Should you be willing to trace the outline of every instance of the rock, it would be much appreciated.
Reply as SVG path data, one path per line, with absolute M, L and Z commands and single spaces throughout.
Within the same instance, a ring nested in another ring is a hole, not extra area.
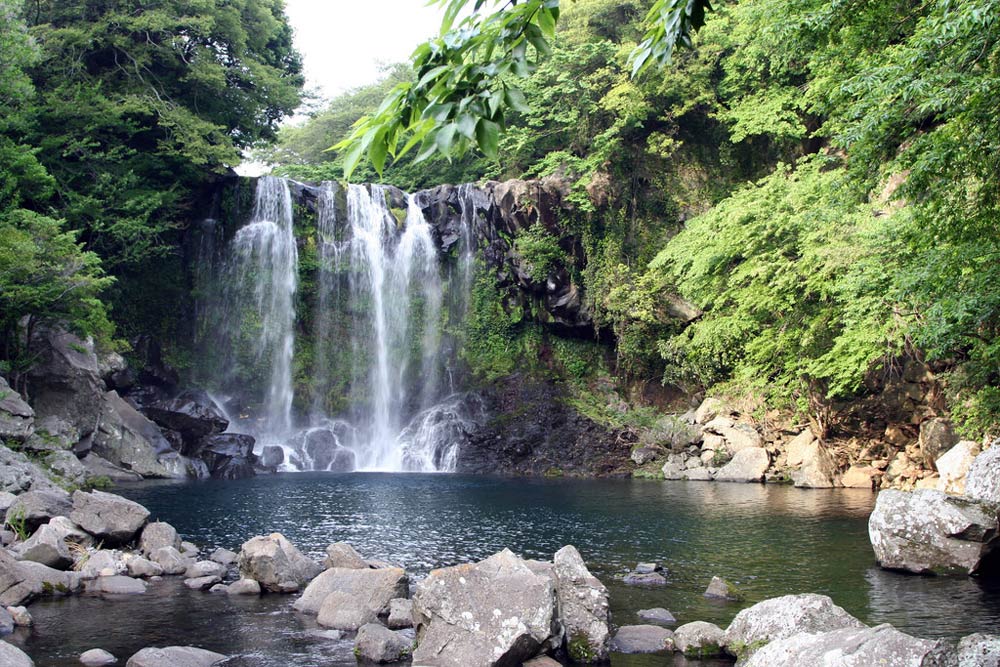
M 659 586 L 666 585 L 667 581 L 665 577 L 657 572 L 647 573 L 641 573 L 633 572 L 623 576 L 623 582 L 628 585 L 649 586 Z
M 856 464 L 849 467 L 840 480 L 841 485 L 848 488 L 853 488 L 874 489 L 875 485 L 875 481 L 880 475 L 880 471 L 874 467 Z
M 171 451 L 170 444 L 162 435 L 157 427 L 122 398 L 114 391 L 108 391 L 102 398 L 99 428 L 93 433 L 93 440 L 90 451 L 117 467 L 134 472 L 144 477 L 167 478 L 171 476 L 170 471 L 159 462 L 158 456 Z
M 714 624 L 700 621 L 696 621 L 678 627 L 674 633 L 674 641 L 676 650 L 681 652 L 687 657 L 700 659 L 718 657 L 724 655 L 723 645 L 724 639 L 724 631 Z
M 30 657 L 18 648 L 4 641 L 0 641 L 0 664 L 4 667 L 34 667 L 35 664 Z
M 252 579 L 242 578 L 228 586 L 227 591 L 228 595 L 261 595 L 261 588 L 258 582 Z
M 133 655 L 126 663 L 126 667 L 211 667 L 229 658 L 227 656 L 198 648 L 190 647 L 168 647 L 164 648 L 145 648 Z
M 977 633 L 962 638 L 958 643 L 955 652 L 954 657 L 958 667 L 997 667 L 1000 663 L 1000 636 Z
M 281 446 L 275 445 L 268 445 L 263 448 L 260 462 L 263 467 L 268 468 L 275 469 L 285 463 L 285 455 L 284 450 Z
M 225 431 L 229 424 L 224 415 L 205 392 L 190 390 L 172 399 L 157 402 L 144 407 L 144 411 L 148 417 L 158 425 L 181 433 L 186 442 L 195 442 L 200 438 Z M 190 449 L 182 450 L 181 454 L 190 455 L 197 454 L 197 445 Z
M 412 600 L 404 598 L 396 598 L 390 601 L 389 610 L 389 614 L 387 620 L 387 626 L 391 629 L 405 629 L 413 627 L 413 605 Z
M 723 402 L 717 398 L 709 397 L 704 400 L 695 412 L 694 419 L 696 424 L 704 425 L 708 423 L 713 419 L 721 414 L 727 413 Z
M 657 448 L 651 447 L 639 447 L 632 451 L 630 458 L 633 462 L 640 466 L 655 460 L 655 459 L 663 455 L 663 451 Z
M 652 625 L 621 626 L 610 644 L 610 650 L 615 653 L 636 654 L 664 653 L 674 650 L 674 633 L 667 629 Z
M 254 465 L 257 460 L 253 452 L 255 439 L 250 435 L 231 433 L 222 433 L 206 436 L 199 441 L 199 456 L 207 465 L 212 478 L 223 479 L 243 479 L 253 477 L 255 473 Z
M 77 491 L 73 495 L 73 509 L 69 518 L 89 533 L 111 546 L 126 544 L 133 540 L 147 522 L 150 512 L 140 504 L 117 495 L 98 491 L 89 492 Z
M 89 667 L 102 667 L 108 665 L 112 665 L 117 663 L 117 658 L 110 653 L 102 649 L 96 648 L 84 652 L 79 657 L 79 661 Z
M 158 565 L 163 569 L 163 573 L 169 575 L 177 575 L 184 574 L 193 560 L 184 556 L 175 548 L 171 546 L 169 547 L 161 547 L 154 550 L 149 554 L 149 560 Z
M 920 451 L 926 467 L 933 468 L 934 461 L 958 443 L 959 439 L 955 433 L 950 421 L 943 418 L 934 418 L 921 423 L 918 442 Z
M 59 490 L 47 472 L 26 457 L 23 453 L 14 451 L 0 444 L 0 493 L 21 493 L 26 491 Z
M 68 451 L 53 451 L 44 456 L 43 460 L 51 473 L 68 485 L 74 486 L 84 484 L 90 475 L 87 469 L 73 453 Z
M 721 416 L 721 415 L 714 418 L 702 427 L 703 431 L 707 434 L 715 434 L 722 438 L 723 444 L 725 443 L 725 437 L 720 434 L 723 429 L 731 429 L 737 424 L 734 420 L 727 416 Z
M 290 457 L 290 462 L 298 468 L 303 469 L 323 470 L 335 472 L 346 472 L 353 471 L 356 467 L 355 455 L 353 451 L 341 445 L 341 439 L 336 430 L 324 427 L 317 427 L 304 430 L 298 433 L 289 440 L 287 444 L 293 451 Z
M 200 550 L 197 545 L 188 541 L 182 541 L 179 549 L 182 555 L 188 558 L 196 559 L 200 552 Z
M 139 543 L 139 548 L 142 553 L 149 555 L 156 550 L 163 547 L 172 547 L 178 550 L 181 545 L 181 541 L 175 528 L 168 523 L 159 521 L 149 523 L 143 528 Z
M 213 585 L 209 589 L 209 593 L 228 593 L 228 586 L 225 584 L 220 582 Z
M 15 624 L 12 615 L 4 608 L 0 606 L 0 637 L 11 634 L 14 630 Z
M 995 441 L 992 447 L 986 450 L 975 458 L 966 477 L 965 492 L 966 496 L 1000 506 L 1000 443 Z
M 42 524 L 29 539 L 19 546 L 17 551 L 20 559 L 37 562 L 52 568 L 63 570 L 69 568 L 73 563 L 73 558 L 67 545 L 64 541 L 61 532 L 47 524 Z
M 663 571 L 663 568 L 658 563 L 652 562 L 647 563 L 638 563 L 634 569 L 633 572 L 640 574 L 645 574 Z
M 188 588 L 192 590 L 206 590 L 222 582 L 222 578 L 216 575 L 208 575 L 204 576 L 185 579 L 183 583 Z
M 852 667 L 864 665 L 883 665 L 887 667 L 920 667 L 925 664 L 925 658 L 940 646 L 940 642 L 914 638 L 899 631 L 886 623 L 872 628 L 845 628 L 815 633 L 799 633 L 788 637 L 777 639 L 757 650 L 742 664 L 746 667 L 798 667 L 802 665 L 821 665 L 825 667 Z
M 15 627 L 31 627 L 34 623 L 32 617 L 25 606 L 10 606 L 5 609 L 11 617 Z
M 80 439 L 80 433 L 72 424 L 54 415 L 51 415 L 35 422 L 34 433 L 23 443 L 23 448 L 38 453 L 57 451 L 67 451 L 72 449 Z
M 418 645 L 413 656 L 414 664 L 461 665 L 465 667 L 490 667 L 520 663 L 537 655 L 543 647 L 552 645 L 558 634 L 555 591 L 551 577 L 533 572 L 526 562 L 506 549 L 480 562 L 433 570 L 418 586 L 414 598 L 414 615 L 418 636 Z
M 81 586 L 81 578 L 78 573 L 60 571 L 32 561 L 16 561 L 7 551 L 0 549 L 0 607 L 17 606 L 27 603 L 43 595 L 59 595 L 68 594 L 78 591 Z
M 967 474 L 974 460 L 980 451 L 979 445 L 972 441 L 960 441 L 936 460 L 935 466 L 940 476 L 937 487 L 942 492 L 960 495 L 964 493 Z
M 292 582 L 303 587 L 322 571 L 322 567 L 305 556 L 289 541 L 278 532 L 270 535 L 255 537 L 243 544 L 239 558 L 239 568 L 242 577 L 256 580 L 265 591 L 281 592 L 282 588 L 281 584 Z
M 17 496 L 12 493 L 5 491 L 0 491 L 0 513 L 5 514 L 8 509 L 17 501 Z
M 91 477 L 99 478 L 104 477 L 108 478 L 111 482 L 119 482 L 138 481 L 142 479 L 142 475 L 114 465 L 94 453 L 89 453 L 80 460 L 82 465 L 85 467 Z
M 816 439 L 810 428 L 807 428 L 789 441 L 785 447 L 786 457 L 786 465 L 790 468 L 794 468 L 801 467 L 806 459 L 807 449 Z
M 711 471 L 707 467 L 701 466 L 687 469 L 681 473 L 681 478 L 690 481 L 711 481 L 713 478 Z
M 22 398 L 19 394 L 10 387 L 5 378 L 0 375 L 0 441 L 13 442 L 24 442 L 34 433 L 35 412 Z
M 72 507 L 69 494 L 60 489 L 29 491 L 20 495 L 14 503 L 8 509 L 5 515 L 5 522 L 10 525 L 15 525 L 22 521 L 26 529 L 33 533 L 40 526 L 56 516 L 64 516 L 70 514 Z
M 722 427 L 718 429 L 719 434 L 725 438 L 726 446 L 729 453 L 735 456 L 739 452 L 749 448 L 762 448 L 763 444 L 763 439 L 755 429 L 748 424 L 735 424 L 732 428 Z
M 217 548 L 209 557 L 210 560 L 214 562 L 227 567 L 235 564 L 238 560 L 238 554 L 227 549 L 221 548 Z
M 739 590 L 729 582 L 714 575 L 703 595 L 704 597 L 732 601 L 737 601 L 742 600 L 743 596 Z
M 979 572 L 981 563 L 998 544 L 998 529 L 997 506 L 985 502 L 951 496 L 935 490 L 921 490 L 910 492 L 883 490 L 877 497 L 876 505 L 869 519 L 869 534 L 877 560 L 883 568 L 901 570 L 921 574 L 961 571 L 971 574 Z
M 409 580 L 404 570 L 400 568 L 390 567 L 377 569 L 331 568 L 322 573 L 309 584 L 302 595 L 293 605 L 296 610 L 306 613 L 318 614 L 325 598 L 334 591 L 342 591 L 356 595 L 364 601 L 366 606 L 380 614 L 394 598 L 406 598 L 409 593 Z
M 364 625 L 375 622 L 377 618 L 377 611 L 368 606 L 366 599 L 349 592 L 338 590 L 331 593 L 325 598 L 318 614 L 317 623 L 324 627 L 347 631 L 355 631 Z
M 326 550 L 327 556 L 323 564 L 324 568 L 328 569 L 333 568 L 364 569 L 368 569 L 369 565 L 350 544 L 343 542 L 340 542 L 329 545 Z
M 412 650 L 412 643 L 408 638 L 381 625 L 373 623 L 369 623 L 360 627 L 355 640 L 355 647 L 354 651 L 359 660 L 381 664 L 397 662 L 409 657 Z
M 123 552 L 116 550 L 100 549 L 82 554 L 75 566 L 82 576 L 86 578 L 92 578 L 109 574 L 123 574 L 128 571 Z
M 566 545 L 554 554 L 553 562 L 556 579 L 556 590 L 559 620 L 562 624 L 565 637 L 567 654 L 577 663 L 591 663 L 607 661 L 610 632 L 610 618 L 608 592 L 604 585 L 589 571 L 577 549 L 571 545 Z
M 162 576 L 165 570 L 159 565 L 150 561 L 145 558 L 136 556 L 126 561 L 128 576 L 139 578 L 148 578 L 156 576 Z
M 731 654 L 742 657 L 754 647 L 802 633 L 814 633 L 842 629 L 854 629 L 865 628 L 864 624 L 833 603 L 828 596 L 813 594 L 783 596 L 765 600 L 739 612 L 726 630 L 723 642 Z
M 550 657 L 542 655 L 527 661 L 522 664 L 522 667 L 562 667 L 563 664 Z
M 795 486 L 801 488 L 832 488 L 834 484 L 834 476 L 836 472 L 836 466 L 832 458 L 826 451 L 819 440 L 814 440 L 801 449 L 801 467 L 791 475 Z
M 664 625 L 674 625 L 677 621 L 673 614 L 665 608 L 651 608 L 651 609 L 638 610 L 637 614 L 641 620 L 653 623 Z
M 94 538 L 88 533 L 84 531 L 67 517 L 63 516 L 52 517 L 46 525 L 55 530 L 62 540 L 68 544 L 78 544 L 87 547 L 93 546 Z
M 736 482 L 759 482 L 763 479 L 764 475 L 770 464 L 769 456 L 765 448 L 759 447 L 750 447 L 741 450 L 735 454 L 732 460 L 720 469 L 715 475 L 715 481 Z
M 184 573 L 187 578 L 201 578 L 211 576 L 222 578 L 226 573 L 226 567 L 213 561 L 197 561 L 189 566 Z
M 668 456 L 667 460 L 662 467 L 661 471 L 665 480 L 678 480 L 682 479 L 686 469 L 685 466 L 683 456 L 676 454 L 672 454 Z
M 146 584 L 140 580 L 125 576 L 119 575 L 101 576 L 89 581 L 84 584 L 84 592 L 91 595 L 110 596 L 142 594 L 146 592 Z

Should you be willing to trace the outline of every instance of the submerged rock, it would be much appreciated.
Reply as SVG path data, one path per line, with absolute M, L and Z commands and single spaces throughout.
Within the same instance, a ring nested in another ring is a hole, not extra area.
M 85 582 L 84 589 L 86 594 L 103 596 L 134 595 L 146 593 L 146 584 L 140 580 L 125 576 L 119 575 L 111 576 L 100 576 L 95 579 Z
M 724 655 L 723 645 L 725 632 L 714 624 L 700 621 L 696 621 L 678 627 L 674 632 L 675 649 L 683 653 L 686 657 L 699 658 L 710 658 Z
M 228 656 L 193 647 L 167 647 L 165 648 L 146 648 L 139 651 L 128 660 L 125 667 L 210 667 L 228 659 Z
M 637 614 L 641 620 L 664 625 L 671 625 L 676 624 L 677 620 L 671 612 L 664 608 L 651 608 L 651 609 L 638 610 Z
M 112 665 L 117 663 L 117 658 L 110 653 L 102 649 L 96 648 L 84 652 L 79 657 L 79 661 L 88 667 L 103 667 L 107 665 Z
M 918 639 L 900 632 L 888 624 L 869 628 L 843 628 L 826 632 L 800 633 L 774 640 L 756 651 L 742 664 L 746 667 L 800 667 L 804 665 L 821 665 L 825 667 L 858 667 L 864 665 L 881 665 L 887 667 L 921 667 L 927 664 L 924 659 L 940 646 L 940 642 Z
M 875 507 L 869 519 L 869 535 L 877 560 L 883 568 L 901 570 L 919 574 L 956 572 L 977 573 L 985 559 L 998 544 L 998 529 L 997 506 L 989 503 L 947 495 L 937 490 L 920 490 L 912 492 L 885 490 L 878 495 Z
M 552 577 L 532 571 L 527 562 L 506 549 L 481 562 L 434 570 L 418 586 L 414 598 L 414 614 L 418 635 L 418 645 L 413 657 L 414 663 L 461 667 L 488 667 L 517 664 L 533 657 L 557 635 L 556 598 Z
M 731 601 L 738 601 L 742 599 L 742 594 L 736 587 L 726 580 L 714 575 L 703 595 L 704 597 Z
M 242 577 L 256 580 L 264 590 L 272 592 L 288 592 L 288 584 L 293 583 L 298 587 L 304 586 L 321 572 L 322 567 L 302 554 L 292 543 L 279 533 L 272 533 L 271 535 L 255 537 L 243 544 L 239 559 L 239 568 Z
M 674 650 L 674 633 L 668 629 L 652 625 L 635 625 L 631 626 L 622 626 L 615 635 L 610 644 L 610 650 L 615 653 L 636 654 L 665 653 Z

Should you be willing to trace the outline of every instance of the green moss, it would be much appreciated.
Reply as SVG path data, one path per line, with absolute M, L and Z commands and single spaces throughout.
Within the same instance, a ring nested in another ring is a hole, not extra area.
M 735 655 L 738 661 L 740 661 L 748 657 L 769 643 L 768 640 L 762 639 L 748 644 L 740 641 L 734 642 L 728 646 L 729 651 Z
M 633 478 L 640 479 L 655 479 L 662 480 L 664 477 L 662 470 L 662 466 L 654 462 L 650 462 L 638 468 L 632 472 Z
M 565 473 L 562 469 L 555 467 L 549 467 L 544 473 L 544 477 L 552 478 L 563 477 Z
M 723 649 L 719 644 L 713 643 L 709 643 L 702 646 L 690 646 L 682 652 L 686 658 L 703 659 L 716 657 L 723 654 Z
M 583 632 L 576 632 L 567 642 L 567 652 L 569 656 L 574 662 L 585 663 L 589 663 L 595 661 L 596 657 L 596 653 L 591 645 L 589 638 Z
M 389 207 L 389 211 L 397 222 L 397 227 L 402 228 L 405 224 L 407 216 L 407 211 L 405 208 L 401 208 Z

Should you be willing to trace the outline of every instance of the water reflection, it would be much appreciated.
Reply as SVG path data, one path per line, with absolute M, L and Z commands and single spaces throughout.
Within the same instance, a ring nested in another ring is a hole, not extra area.
M 912 634 L 933 637 L 994 630 L 1000 623 L 1000 596 L 997 584 L 969 579 L 925 579 L 878 571 L 867 538 L 867 518 L 874 501 L 871 492 L 848 490 L 801 490 L 778 486 L 614 480 L 529 480 L 456 476 L 294 474 L 234 482 L 151 483 L 125 491 L 204 548 L 220 546 L 235 550 L 250 536 L 275 531 L 283 532 L 306 552 L 319 557 L 330 541 L 348 540 L 365 555 L 403 565 L 419 578 L 432 568 L 481 559 L 507 546 L 527 557 L 548 558 L 564 544 L 576 544 L 593 571 L 609 586 L 615 623 L 636 623 L 638 609 L 661 606 L 671 610 L 681 623 L 704 619 L 725 626 L 742 605 L 712 602 L 701 595 L 713 574 L 735 581 L 751 602 L 785 593 L 822 592 L 868 623 L 889 622 Z M 350 642 L 331 642 L 310 634 L 312 621 L 290 611 L 291 598 L 243 600 L 179 590 L 177 582 L 163 582 L 148 596 L 110 604 L 84 599 L 35 604 L 32 608 L 39 626 L 24 644 L 40 666 L 73 664 L 80 651 L 116 641 L 121 657 L 151 643 L 189 643 L 240 656 L 244 665 L 354 665 Z M 658 560 L 669 569 L 667 587 L 640 590 L 620 584 L 620 577 L 638 561 Z M 669 657 L 621 658 L 613 664 L 630 667 L 674 664 Z

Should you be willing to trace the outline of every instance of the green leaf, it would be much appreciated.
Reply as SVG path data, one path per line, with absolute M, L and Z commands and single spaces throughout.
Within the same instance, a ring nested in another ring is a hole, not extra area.
M 476 126 L 475 134 L 477 143 L 480 149 L 485 155 L 491 159 L 496 159 L 498 154 L 499 138 L 499 125 L 487 119 L 480 119 Z

